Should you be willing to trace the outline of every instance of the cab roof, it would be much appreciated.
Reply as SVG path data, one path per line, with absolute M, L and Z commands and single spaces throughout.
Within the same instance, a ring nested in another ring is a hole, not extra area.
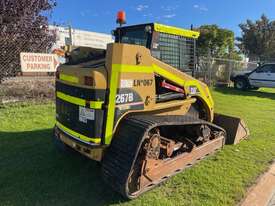
M 182 28 L 171 26 L 166 25 L 157 23 L 149 23 L 145 24 L 142 24 L 127 26 L 122 27 L 122 29 L 127 29 L 127 28 L 131 29 L 137 28 L 144 27 L 148 25 L 153 26 L 153 30 L 157 32 L 165 33 L 175 35 L 191 38 L 196 39 L 200 36 L 200 33 L 196 31 L 184 29 Z
M 197 39 L 200 35 L 200 33 L 196 31 L 184 29 L 172 26 L 165 25 L 157 23 L 154 23 L 154 30 L 159 32 L 166 33 L 170 34 L 177 35 L 185 37 L 193 38 Z

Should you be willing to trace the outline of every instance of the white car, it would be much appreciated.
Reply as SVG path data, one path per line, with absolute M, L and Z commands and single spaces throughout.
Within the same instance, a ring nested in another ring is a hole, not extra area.
M 244 72 L 232 75 L 230 79 L 234 82 L 234 87 L 237 89 L 243 90 L 252 89 L 257 89 L 261 87 L 264 87 L 275 88 L 275 63 L 268 63 L 270 64 L 265 64 L 261 66 L 260 66 L 254 70 L 249 72 Z

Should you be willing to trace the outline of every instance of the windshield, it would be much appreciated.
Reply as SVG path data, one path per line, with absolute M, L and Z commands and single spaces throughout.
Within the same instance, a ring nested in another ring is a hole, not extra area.
M 116 42 L 119 42 L 119 38 L 121 43 L 125 43 L 130 44 L 139 45 L 147 47 L 148 43 L 148 36 L 149 36 L 147 32 L 146 33 L 144 28 L 134 29 L 130 29 L 124 28 L 126 29 L 117 29 L 116 34 Z

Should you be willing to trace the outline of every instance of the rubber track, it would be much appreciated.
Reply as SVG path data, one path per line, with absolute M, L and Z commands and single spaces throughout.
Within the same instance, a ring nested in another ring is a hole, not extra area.
M 169 125 L 192 125 L 205 124 L 210 126 L 218 131 L 222 131 L 225 133 L 223 129 L 213 124 L 187 115 L 183 116 L 158 116 L 139 115 L 126 118 L 120 123 L 120 127 L 118 128 L 116 133 L 110 146 L 107 150 L 102 162 L 102 176 L 106 183 L 110 185 L 113 189 L 121 194 L 127 198 L 132 199 L 144 192 L 148 190 L 148 189 L 141 190 L 139 194 L 133 195 L 129 194 L 127 189 L 128 179 L 130 173 L 134 165 L 143 141 L 148 131 L 155 127 Z

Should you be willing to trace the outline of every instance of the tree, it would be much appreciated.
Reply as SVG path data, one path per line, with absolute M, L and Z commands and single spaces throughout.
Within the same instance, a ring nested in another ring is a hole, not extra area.
M 235 48 L 234 40 L 235 40 L 234 36 L 234 32 L 227 29 L 220 28 L 216 25 L 203 25 L 196 29 L 200 32 L 200 36 L 198 40 L 198 48 L 200 56 L 206 56 L 211 55 L 212 57 L 227 58 L 235 59 L 239 60 L 241 58 Z
M 6 77 L 15 76 L 20 69 L 20 52 L 45 52 L 50 49 L 55 40 L 55 35 L 49 32 L 48 27 L 48 19 L 45 12 L 50 12 L 56 4 L 55 0 L 0 0 L 0 81 Z
M 271 21 L 264 15 L 262 15 L 260 19 L 254 22 L 250 20 L 247 20 L 246 23 L 243 23 L 239 25 L 242 31 L 242 37 L 236 38 L 239 42 L 238 46 L 242 52 L 246 54 L 250 59 L 255 60 L 263 60 L 274 59 L 275 57 L 275 21 Z

